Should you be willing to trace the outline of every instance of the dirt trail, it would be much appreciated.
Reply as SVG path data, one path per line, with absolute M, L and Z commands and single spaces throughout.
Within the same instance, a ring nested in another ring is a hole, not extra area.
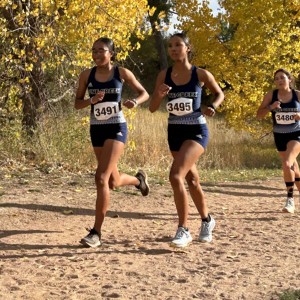
M 152 190 L 150 196 L 143 198 L 135 188 L 128 187 L 112 192 L 110 209 L 103 228 L 103 246 L 95 249 L 83 248 L 78 242 L 86 234 L 85 227 L 93 225 L 95 194 L 93 175 L 42 174 L 36 170 L 20 176 L 2 172 L 0 179 L 0 299 L 67 299 L 231 299 L 279 299 L 275 294 L 290 289 L 300 289 L 300 208 L 297 194 L 297 212 L 292 215 L 281 213 L 284 197 L 284 189 L 281 177 L 265 181 L 245 182 L 229 182 L 216 185 L 207 183 L 203 185 L 209 204 L 210 210 L 217 222 L 213 244 L 203 244 L 196 241 L 200 225 L 199 218 L 191 201 L 189 227 L 195 241 L 185 250 L 177 250 L 169 247 L 168 242 L 175 233 L 177 220 L 171 190 L 169 184 L 162 186 L 150 181 Z

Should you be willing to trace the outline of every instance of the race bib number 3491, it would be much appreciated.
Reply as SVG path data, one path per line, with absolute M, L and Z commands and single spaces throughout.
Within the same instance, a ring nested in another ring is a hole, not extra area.
M 120 110 L 119 107 L 119 103 L 117 102 L 105 102 L 101 103 L 101 102 L 94 105 L 94 115 L 97 120 L 106 120 L 118 114 Z
M 287 125 L 295 123 L 295 119 L 294 118 L 295 112 L 277 112 L 275 115 L 276 123 L 282 125 Z
M 166 106 L 168 112 L 178 116 L 182 116 L 193 112 L 193 106 L 192 108 L 193 100 L 189 98 L 177 98 L 167 103 Z

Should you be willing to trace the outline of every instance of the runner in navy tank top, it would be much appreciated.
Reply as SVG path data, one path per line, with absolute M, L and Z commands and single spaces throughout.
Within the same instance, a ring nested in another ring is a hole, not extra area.
M 294 213 L 295 209 L 295 203 L 293 195 L 294 184 L 296 184 L 298 191 L 300 191 L 300 176 L 299 167 L 297 162 L 297 158 L 300 152 L 300 91 L 294 89 L 293 77 L 286 69 L 278 69 L 274 75 L 274 81 L 277 89 L 268 92 L 265 96 L 257 112 L 257 118 L 262 119 L 270 112 L 272 113 L 273 128 L 273 132 L 275 144 L 282 162 L 283 175 L 287 191 L 287 197 L 283 212 Z
M 214 100 L 212 104 L 204 109 L 204 114 L 211 117 L 214 116 L 216 109 L 224 99 L 224 94 L 211 73 L 205 70 L 192 65 L 189 61 L 189 57 L 191 53 L 191 46 L 186 35 L 182 33 L 176 33 L 170 37 L 168 48 L 168 53 L 170 57 L 174 62 L 173 66 L 160 72 L 157 78 L 154 92 L 151 100 L 149 109 L 152 113 L 158 109 L 164 97 L 168 97 L 166 107 L 169 113 L 168 124 L 168 142 L 171 153 L 173 157 L 173 161 L 170 172 L 170 182 L 173 188 L 174 198 L 178 216 L 178 227 L 175 236 L 169 245 L 176 247 L 185 247 L 193 240 L 187 226 L 188 218 L 188 195 L 184 183 L 186 179 L 188 185 L 190 194 L 201 217 L 202 221 L 199 236 L 201 242 L 212 242 L 212 233 L 215 226 L 215 221 L 212 216 L 208 213 L 208 208 L 203 191 L 201 187 L 196 163 L 198 159 L 204 152 L 208 142 L 208 131 L 205 117 L 201 110 L 201 98 L 202 86 L 205 84 L 214 96 Z
M 131 109 L 144 102 L 150 97 L 144 88 L 137 80 L 131 71 L 125 68 L 118 67 L 112 64 L 115 57 L 114 42 L 108 38 L 101 38 L 94 42 L 92 50 L 92 56 L 96 66 L 91 69 L 87 69 L 80 74 L 77 92 L 76 91 L 75 108 L 80 109 L 90 106 L 90 134 L 93 147 L 97 160 L 98 165 L 96 171 L 95 180 L 97 191 L 95 219 L 94 226 L 89 231 L 88 235 L 81 239 L 81 243 L 85 246 L 92 247 L 96 247 L 101 245 L 101 228 L 109 205 L 110 189 L 126 185 L 130 185 L 134 186 L 140 190 L 143 196 L 147 196 L 149 192 L 149 186 L 147 182 L 147 174 L 140 169 L 134 177 L 126 174 L 120 174 L 117 167 L 118 160 L 123 152 L 127 136 L 127 127 L 125 118 L 122 110 L 121 99 L 123 82 L 126 82 L 129 86 L 138 96 L 134 99 L 128 99 L 123 101 L 123 106 L 129 109 Z M 87 89 L 90 98 L 84 99 Z

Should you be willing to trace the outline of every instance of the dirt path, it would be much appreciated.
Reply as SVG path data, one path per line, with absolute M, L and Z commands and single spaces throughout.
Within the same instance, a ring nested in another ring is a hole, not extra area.
M 143 199 L 134 188 L 126 188 L 112 193 L 111 205 L 102 233 L 104 245 L 100 248 L 92 249 L 83 248 L 78 242 L 86 234 L 85 227 L 93 225 L 95 191 L 92 175 L 44 175 L 35 170 L 20 176 L 2 172 L 0 179 L 0 299 L 67 299 L 248 299 L 277 299 L 276 294 L 288 289 L 300 289 L 300 208 L 297 194 L 297 212 L 293 215 L 280 213 L 284 199 L 284 188 L 281 178 L 274 178 L 262 182 L 203 184 L 211 211 L 217 222 L 213 244 L 203 244 L 196 241 L 200 223 L 194 207 L 191 202 L 189 228 L 195 240 L 189 247 L 180 251 L 169 247 L 168 242 L 175 233 L 177 220 L 171 190 L 169 184 L 162 186 L 152 182 L 150 196 Z

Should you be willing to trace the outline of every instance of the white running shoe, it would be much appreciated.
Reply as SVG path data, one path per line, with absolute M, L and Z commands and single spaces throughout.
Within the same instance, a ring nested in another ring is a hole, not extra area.
M 170 246 L 180 248 L 185 247 L 192 241 L 192 237 L 189 231 L 184 229 L 183 227 L 178 227 L 176 234 L 172 241 L 171 240 Z
M 285 207 L 284 207 L 282 211 L 285 212 L 290 213 L 294 213 L 295 209 L 294 199 L 289 197 L 288 197 L 286 201 Z
M 206 222 L 202 221 L 202 224 L 200 230 L 199 237 L 199 241 L 204 242 L 208 242 L 208 243 L 212 241 L 212 233 L 215 226 L 215 220 L 210 216 L 211 219 L 210 222 Z
M 81 239 L 80 243 L 85 246 L 88 247 L 97 247 L 101 245 L 101 234 L 97 234 L 99 233 L 94 229 L 87 229 L 89 232 L 89 234 L 85 237 Z

